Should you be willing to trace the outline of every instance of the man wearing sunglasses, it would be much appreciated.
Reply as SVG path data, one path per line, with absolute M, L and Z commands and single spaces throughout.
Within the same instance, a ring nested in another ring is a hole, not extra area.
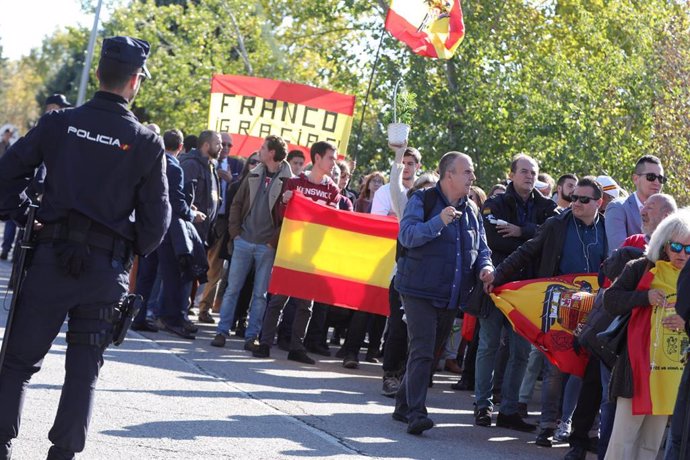
M 511 281 L 522 279 L 522 269 L 526 266 L 536 266 L 533 278 L 544 278 L 566 274 L 579 273 L 597 273 L 601 264 L 607 255 L 607 245 L 604 221 L 604 216 L 599 214 L 603 193 L 601 185 L 590 175 L 579 180 L 571 197 L 572 201 L 571 208 L 558 215 L 547 220 L 535 237 L 524 243 L 498 266 L 491 276 L 492 281 L 487 284 L 487 291 Z M 540 446 L 551 447 L 553 436 L 556 428 L 562 384 L 562 373 L 544 357 L 544 374 L 542 396 L 542 412 L 536 444 Z M 546 318 L 542 324 L 542 331 L 547 332 L 551 326 L 550 319 Z
M 640 211 L 647 200 L 651 195 L 660 193 L 667 179 L 664 174 L 660 159 L 651 155 L 645 155 L 638 159 L 632 178 L 636 190 L 626 199 L 620 198 L 609 203 L 606 209 L 606 230 L 609 247 L 609 254 L 623 243 L 627 237 L 636 234 L 642 233 L 641 226 L 642 222 Z

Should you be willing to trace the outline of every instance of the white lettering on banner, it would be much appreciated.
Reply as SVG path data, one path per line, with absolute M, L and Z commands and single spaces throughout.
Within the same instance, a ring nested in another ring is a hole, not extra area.
M 67 130 L 67 134 L 73 134 L 80 138 L 99 143 L 112 146 L 121 147 L 121 144 L 119 139 L 104 135 L 98 134 L 93 135 L 88 131 L 69 126 Z

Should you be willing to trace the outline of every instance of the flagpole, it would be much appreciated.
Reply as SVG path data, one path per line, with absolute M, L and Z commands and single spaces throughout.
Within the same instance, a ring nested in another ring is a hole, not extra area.
M 380 53 L 385 35 L 385 28 L 381 28 L 381 37 L 378 46 L 375 59 L 369 81 L 368 86 L 363 105 L 357 133 L 357 139 L 355 145 L 355 150 L 353 156 L 352 155 L 354 166 L 356 167 L 358 151 L 359 151 L 359 145 L 361 141 L 364 117 L 368 106 L 368 101 L 376 70 L 378 65 Z
M 93 25 L 90 37 L 84 65 L 81 77 L 76 106 L 80 106 L 84 103 L 88 81 L 89 72 L 92 60 L 94 48 L 98 30 L 98 26 L 101 8 L 102 4 L 102 0 L 99 0 L 96 8 Z

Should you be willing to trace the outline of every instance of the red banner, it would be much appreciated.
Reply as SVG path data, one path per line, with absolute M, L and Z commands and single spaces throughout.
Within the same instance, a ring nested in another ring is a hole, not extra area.
M 348 95 L 305 85 L 253 77 L 230 75 L 215 75 L 212 81 L 208 128 L 218 131 L 232 133 L 234 146 L 232 154 L 246 157 L 260 148 L 265 137 L 269 135 L 277 135 L 285 139 L 291 149 L 303 150 L 308 157 L 310 145 L 318 141 L 328 141 L 334 143 L 340 153 L 346 153 L 354 113 L 355 97 Z

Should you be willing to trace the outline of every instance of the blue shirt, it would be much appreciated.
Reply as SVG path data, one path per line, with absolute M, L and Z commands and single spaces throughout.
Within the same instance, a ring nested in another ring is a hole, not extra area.
M 571 215 L 568 223 L 559 266 L 559 274 L 586 273 L 597 273 L 601 264 L 606 257 L 605 248 L 606 237 L 603 223 L 598 217 L 592 225 L 585 225 L 582 221 Z

